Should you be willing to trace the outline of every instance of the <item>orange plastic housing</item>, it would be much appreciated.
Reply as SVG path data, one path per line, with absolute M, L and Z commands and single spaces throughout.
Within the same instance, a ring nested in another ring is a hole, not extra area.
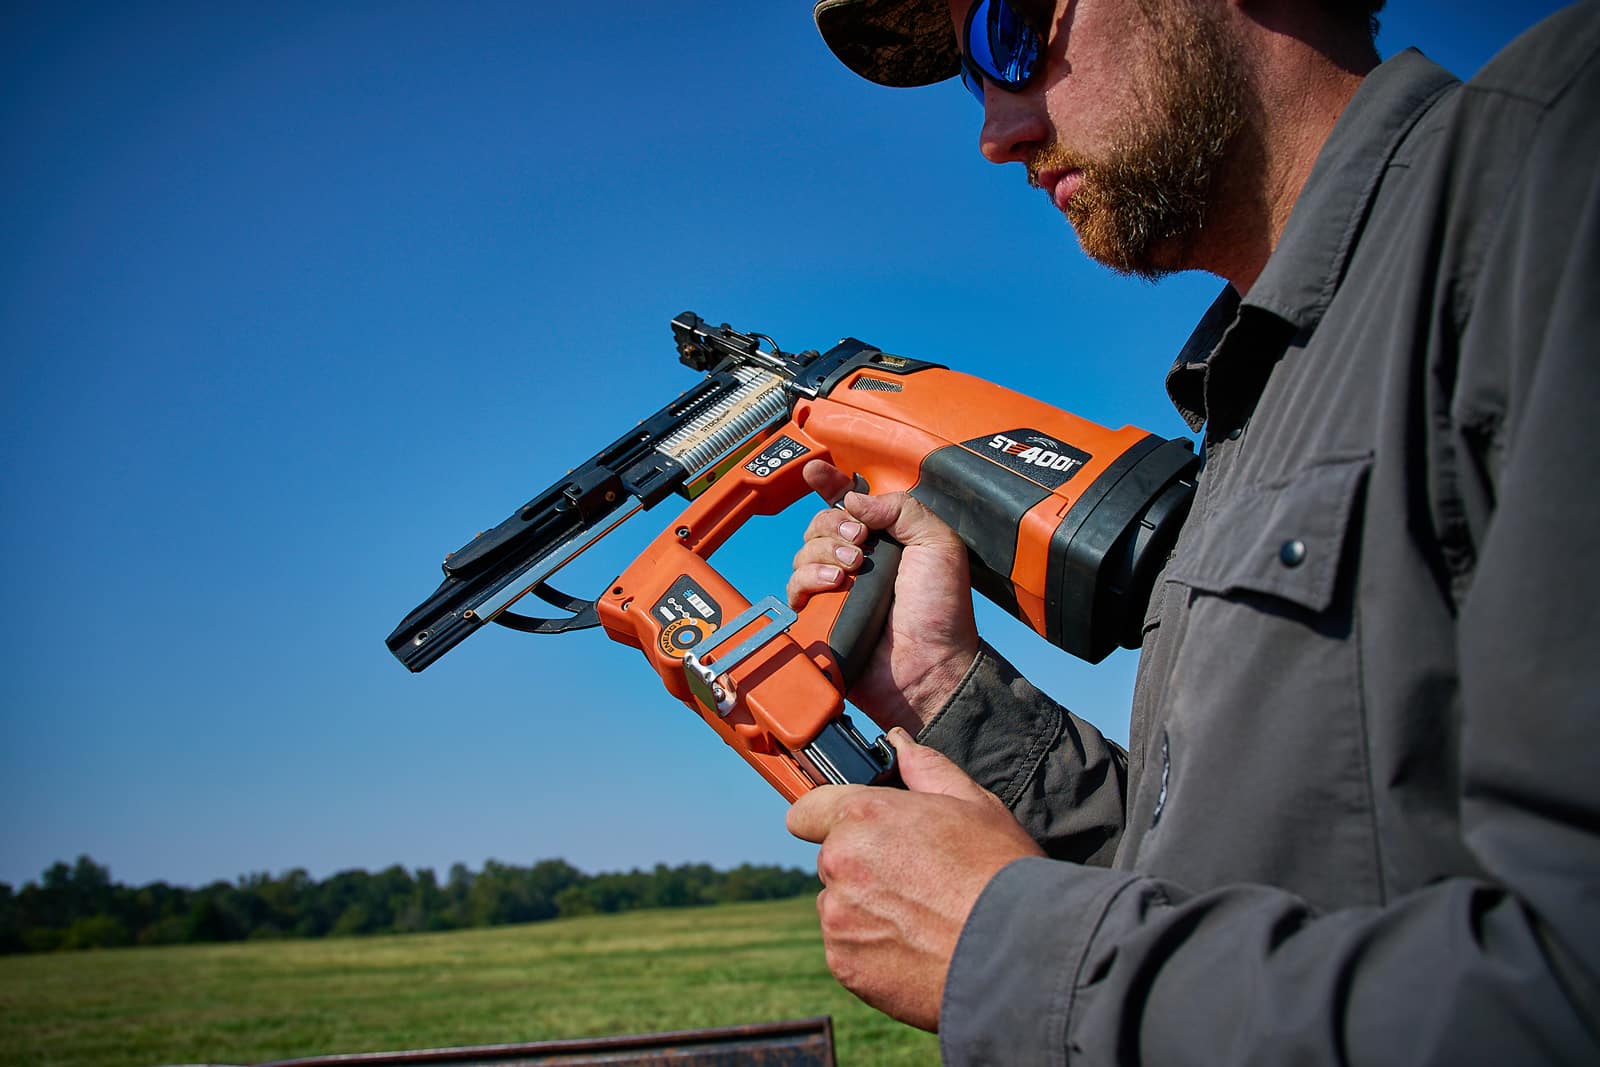
M 1047 578 L 1051 541 L 1068 510 L 1123 453 L 1150 435 L 1133 427 L 1110 430 L 989 382 L 942 368 L 922 367 L 906 374 L 869 364 L 835 383 L 826 396 L 797 402 L 788 421 L 756 447 L 787 438 L 797 446 L 791 459 L 736 464 L 683 510 L 619 577 L 597 606 L 602 625 L 614 640 L 640 648 L 670 693 L 690 707 L 787 799 L 794 800 L 815 784 L 793 756 L 843 711 L 844 680 L 838 654 L 828 642 L 850 590 L 812 598 L 792 626 L 736 667 L 723 681 L 734 697 L 727 715 L 702 705 L 687 685 L 682 656 L 704 640 L 710 623 L 671 622 L 654 607 L 685 579 L 730 620 L 750 604 L 709 563 L 714 552 L 752 516 L 780 513 L 809 493 L 800 473 L 805 462 L 820 458 L 863 478 L 873 493 L 915 489 L 930 455 L 953 448 L 963 449 L 981 462 L 957 457 L 974 476 L 958 488 L 974 498 L 1020 484 L 1039 499 L 1013 518 L 1011 583 L 1020 617 L 1046 635 Z M 1070 445 L 1071 455 L 1017 442 L 1024 457 L 1031 446 L 1035 460 L 1020 459 L 993 442 L 1022 428 Z M 1029 462 L 1043 462 L 1037 483 L 1028 478 Z M 985 534 L 1010 542 L 1011 530 L 989 530 Z M 1071 475 L 1052 488 L 1066 464 Z

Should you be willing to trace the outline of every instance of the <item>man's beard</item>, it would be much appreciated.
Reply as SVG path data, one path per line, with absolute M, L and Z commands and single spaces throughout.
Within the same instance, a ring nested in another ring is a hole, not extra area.
M 1175 2 L 1141 2 L 1146 25 L 1133 32 L 1148 32 L 1152 43 L 1135 89 L 1140 111 L 1120 124 L 1109 149 L 1096 158 L 1079 155 L 1054 142 L 1042 148 L 1028 161 L 1029 179 L 1036 185 L 1043 170 L 1078 169 L 1083 176 L 1065 211 L 1086 254 L 1112 269 L 1152 279 L 1188 265 L 1190 248 L 1206 220 L 1226 157 L 1245 124 L 1253 93 L 1236 46 L 1215 14 L 1185 0 Z

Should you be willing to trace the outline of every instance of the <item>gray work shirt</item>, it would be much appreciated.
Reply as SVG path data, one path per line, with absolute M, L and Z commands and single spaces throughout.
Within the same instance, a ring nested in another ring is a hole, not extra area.
M 940 1039 L 948 1063 L 1427 1063 L 1600 1062 L 1600 458 L 1600 5 L 1567 10 L 1527 33 L 1465 86 L 1413 51 L 1393 58 L 1368 77 L 1331 133 L 1263 275 L 1242 302 L 1228 289 L 1207 314 L 1169 376 L 1170 395 L 1206 440 L 1197 498 L 1148 612 L 1127 757 L 985 650 L 925 736 L 1005 799 L 1055 858 L 1017 860 L 992 879 L 967 921 L 947 978 Z

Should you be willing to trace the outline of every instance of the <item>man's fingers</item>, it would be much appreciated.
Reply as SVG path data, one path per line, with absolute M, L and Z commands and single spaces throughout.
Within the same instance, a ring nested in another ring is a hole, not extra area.
M 818 513 L 812 517 L 803 536 L 806 541 L 829 539 L 844 543 L 861 544 L 866 538 L 866 528 L 859 520 L 847 513 L 835 508 L 828 508 Z
M 973 780 L 958 766 L 937 750 L 919 744 L 902 728 L 897 727 L 889 731 L 888 738 L 896 753 L 900 776 L 909 791 L 940 794 L 964 800 L 990 802 L 994 795 Z
M 802 476 L 809 487 L 831 505 L 841 497 L 855 482 L 852 477 L 826 461 L 820 460 L 812 460 L 806 464 L 802 471 Z
M 841 809 L 855 794 L 868 787 L 856 785 L 822 785 L 801 796 L 790 808 L 786 817 L 786 825 L 789 832 L 800 839 L 821 844 L 838 820 Z
M 837 565 L 821 565 L 809 564 L 793 569 L 786 585 L 786 597 L 790 607 L 798 611 L 808 602 L 811 596 L 836 589 L 842 583 L 845 571 Z
M 860 543 L 866 539 L 866 528 L 859 520 L 837 509 L 826 509 L 813 517 L 808 526 L 803 543 L 794 556 L 791 575 L 786 587 L 788 604 L 798 611 L 814 594 L 839 588 L 846 575 L 859 567 L 864 556 Z
M 863 549 L 857 545 L 828 538 L 816 538 L 804 542 L 794 556 L 792 567 L 796 571 L 809 567 L 843 567 L 848 570 L 854 570 L 860 563 L 863 557 Z

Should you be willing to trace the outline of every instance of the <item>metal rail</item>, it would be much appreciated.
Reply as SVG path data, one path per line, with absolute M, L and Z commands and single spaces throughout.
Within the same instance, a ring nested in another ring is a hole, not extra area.
M 390 1067 L 394 1065 L 430 1065 L 434 1067 L 514 1067 L 519 1064 L 541 1067 L 579 1067 L 604 1064 L 608 1067 L 795 1067 L 835 1067 L 830 1017 L 674 1032 L 454 1048 L 348 1054 L 275 1061 L 255 1067 Z

